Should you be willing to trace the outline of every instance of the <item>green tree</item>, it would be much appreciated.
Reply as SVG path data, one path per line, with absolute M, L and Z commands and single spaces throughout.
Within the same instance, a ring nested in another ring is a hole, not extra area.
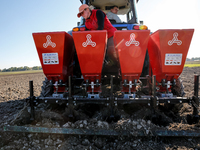
M 24 65 L 23 70 L 29 70 L 31 69 L 27 66 L 25 66 Z
M 40 66 L 35 66 L 31 69 L 34 70 L 42 70 L 42 67 Z
M 23 71 L 23 67 L 18 67 L 17 71 Z
M 17 71 L 17 67 L 13 67 L 13 71 Z
M 5 67 L 2 71 L 2 72 L 6 72 L 7 70 Z
M 186 61 L 190 61 L 190 58 L 186 58 Z

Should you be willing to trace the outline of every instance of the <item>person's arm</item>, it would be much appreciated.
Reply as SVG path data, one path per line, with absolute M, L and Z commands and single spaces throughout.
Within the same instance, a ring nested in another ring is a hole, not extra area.
M 104 28 L 104 21 L 105 15 L 101 10 L 97 10 L 96 15 L 98 22 L 98 26 L 97 30 L 103 30 Z

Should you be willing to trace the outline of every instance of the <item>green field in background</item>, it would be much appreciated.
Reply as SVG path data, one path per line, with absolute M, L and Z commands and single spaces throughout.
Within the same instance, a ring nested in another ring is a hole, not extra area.
M 44 71 L 42 70 L 28 70 L 26 71 L 20 71 L 6 72 L 0 72 L 0 75 L 10 75 L 21 74 L 34 73 L 41 73 Z
M 184 67 L 200 67 L 200 61 L 186 61 Z
M 184 67 L 200 67 L 200 64 L 185 64 Z

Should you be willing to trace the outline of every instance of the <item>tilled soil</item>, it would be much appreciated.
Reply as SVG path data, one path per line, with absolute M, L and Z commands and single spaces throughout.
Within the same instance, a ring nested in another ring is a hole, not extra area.
M 34 94 L 35 96 L 39 96 L 41 91 L 42 81 L 43 81 L 45 77 L 43 73 L 37 73 L 33 74 L 26 74 L 14 75 L 0 76 L 0 102 L 6 102 L 10 100 L 18 100 L 23 99 L 29 97 L 30 93 L 29 92 L 29 81 L 31 81 L 32 80 L 34 84 Z
M 161 120 L 156 123 L 151 121 L 151 111 L 149 107 L 140 106 L 134 107 L 134 112 L 131 108 L 129 112 L 129 106 L 124 106 L 125 110 L 120 108 L 118 113 L 121 113 L 121 118 L 116 122 L 109 123 L 102 120 L 102 114 L 106 111 L 97 107 L 96 111 L 92 111 L 93 114 L 89 116 L 87 111 L 91 109 L 94 105 L 88 106 L 86 111 L 85 105 L 76 109 L 77 114 L 81 117 L 78 121 L 72 122 L 66 122 L 63 115 L 66 110 L 63 106 L 57 107 L 53 107 L 49 105 L 41 104 L 36 108 L 36 122 L 32 123 L 29 122 L 30 114 L 30 107 L 24 107 L 25 103 L 25 98 L 29 97 L 29 80 L 33 80 L 34 88 L 34 95 L 39 97 L 41 90 L 42 83 L 46 77 L 42 73 L 28 74 L 18 75 L 0 76 L 1 83 L 0 84 L 0 126 L 1 130 L 5 125 L 20 125 L 42 127 L 46 127 L 86 129 L 114 129 L 118 131 L 123 130 L 128 130 L 133 135 L 138 131 L 143 131 L 147 136 L 144 138 L 131 136 L 129 137 L 117 136 L 113 137 L 97 136 L 72 136 L 47 134 L 17 133 L 8 133 L 0 132 L 0 148 L 3 150 L 17 149 L 32 150 L 45 149 L 52 150 L 57 149 L 61 150 L 70 149 L 89 149 L 87 150 L 108 149 L 118 150 L 125 149 L 182 149 L 200 149 L 200 143 L 198 138 L 165 138 L 151 137 L 151 132 L 157 129 L 166 130 L 199 130 L 199 123 L 188 125 L 186 118 L 187 114 L 191 114 L 193 109 L 191 105 L 185 104 L 180 107 L 178 112 L 174 111 L 162 111 L 158 110 L 156 113 L 160 116 Z M 194 72 L 200 75 L 200 68 L 184 68 L 184 69 L 180 77 L 182 80 L 185 87 L 185 97 L 192 97 L 194 88 Z M 162 109 L 163 105 L 158 107 Z
M 194 93 L 194 74 L 200 75 L 200 68 L 198 67 L 190 68 L 186 67 L 186 69 L 185 67 L 181 75 L 182 76 L 180 76 L 183 82 L 183 84 L 185 87 L 184 91 L 185 91 L 186 94 L 184 95 L 187 97 L 192 97 Z M 200 95 L 200 89 L 198 94 Z

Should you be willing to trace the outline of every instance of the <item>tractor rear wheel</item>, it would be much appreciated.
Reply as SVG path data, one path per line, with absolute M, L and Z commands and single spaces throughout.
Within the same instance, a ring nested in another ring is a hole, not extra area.
M 185 95 L 184 88 L 182 81 L 179 77 L 176 82 L 176 84 L 172 89 L 172 93 L 178 97 L 183 97 Z
M 174 121 L 178 121 L 179 119 L 179 114 L 178 116 L 179 112 L 183 106 L 183 104 L 182 103 L 178 103 L 176 104 L 164 104 L 164 108 L 162 108 L 165 113 L 167 116 L 171 116 L 174 120 Z M 182 81 L 179 77 L 176 81 L 176 85 L 172 88 L 172 92 L 174 96 L 181 97 L 183 97 L 185 95 L 184 88 Z
M 41 94 L 40 95 L 41 97 L 45 97 L 52 96 L 53 92 L 53 87 L 50 82 L 46 77 L 45 80 L 44 79 L 43 84 L 41 88 L 42 88 Z

